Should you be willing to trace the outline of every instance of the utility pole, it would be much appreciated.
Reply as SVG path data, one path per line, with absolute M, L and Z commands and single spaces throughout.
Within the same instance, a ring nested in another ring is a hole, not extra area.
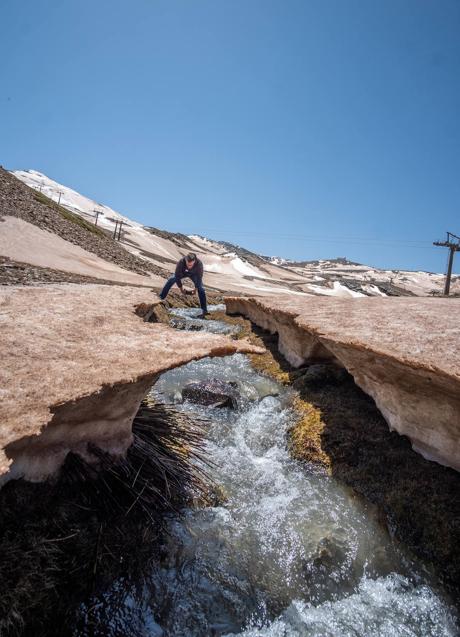
M 447 232 L 447 240 L 443 242 L 439 241 L 433 243 L 433 245 L 441 247 L 445 247 L 449 248 L 449 254 L 444 293 L 445 296 L 449 296 L 454 256 L 455 252 L 460 251 L 460 237 L 452 233 Z
M 103 212 L 97 209 L 93 209 L 93 212 L 95 212 L 95 224 L 93 225 L 97 226 L 98 218 L 102 213 Z
M 120 219 L 112 218 L 105 218 L 109 221 L 113 222 L 115 225 L 113 232 L 113 239 L 117 241 L 121 241 L 121 237 L 122 227 L 124 226 L 131 227 L 128 225 L 130 224 L 125 221 Z
M 59 194 L 58 198 L 57 207 L 61 206 L 60 205 L 61 196 L 63 193 L 62 191 L 58 191 L 58 196 Z

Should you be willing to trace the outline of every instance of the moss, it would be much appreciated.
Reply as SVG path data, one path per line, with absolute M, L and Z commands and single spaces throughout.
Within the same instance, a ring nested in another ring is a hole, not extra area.
M 322 419 L 320 410 L 316 408 L 310 403 L 297 396 L 294 400 L 294 407 L 298 415 L 298 420 L 289 431 L 290 437 L 290 450 L 293 457 L 299 460 L 321 465 L 331 473 L 331 461 L 329 457 L 322 448 L 322 436 L 325 425 Z
M 105 233 L 98 227 L 91 223 L 90 223 L 78 215 L 69 211 L 64 207 L 58 204 L 40 192 L 34 192 L 34 196 L 35 200 L 58 212 L 61 216 L 90 232 L 99 236 L 105 236 Z

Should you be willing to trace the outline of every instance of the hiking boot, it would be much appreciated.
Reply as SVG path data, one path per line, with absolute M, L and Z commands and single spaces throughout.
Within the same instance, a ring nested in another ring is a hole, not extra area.
M 199 315 L 198 316 L 199 319 L 204 319 L 208 316 L 209 316 L 210 313 L 208 311 L 204 311 Z

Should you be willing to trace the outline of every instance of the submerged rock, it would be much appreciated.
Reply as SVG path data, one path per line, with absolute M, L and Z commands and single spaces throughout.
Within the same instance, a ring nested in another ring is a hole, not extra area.
M 229 407 L 233 409 L 237 409 L 239 395 L 236 382 L 228 382 L 215 379 L 216 380 L 192 382 L 185 386 L 182 392 L 182 398 L 194 403 L 206 406 L 219 407 Z
M 340 569 L 347 559 L 347 546 L 343 539 L 333 536 L 324 536 L 318 543 L 312 561 L 313 568 L 317 570 L 321 569 L 330 571 L 334 569 Z
M 197 321 L 189 321 L 185 318 L 181 317 L 176 317 L 170 320 L 170 326 L 178 330 L 195 331 L 202 331 L 204 326 Z
M 358 586 L 363 574 L 363 565 L 357 560 L 350 540 L 340 535 L 331 534 L 325 536 L 319 540 L 312 554 L 303 563 L 303 575 L 308 586 L 313 590 L 321 590 L 323 595 L 329 596 L 342 595 L 345 591 L 350 593 Z

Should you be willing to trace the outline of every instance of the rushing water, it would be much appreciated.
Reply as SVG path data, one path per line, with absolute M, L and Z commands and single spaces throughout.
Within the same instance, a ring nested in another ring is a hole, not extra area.
M 188 637 L 232 635 L 283 637 L 313 636 L 318 637 L 452 637 L 458 634 L 455 614 L 442 591 L 433 584 L 421 565 L 414 562 L 390 537 L 378 520 L 374 509 L 332 478 L 292 460 L 286 448 L 286 430 L 293 423 L 292 392 L 255 372 L 245 356 L 239 354 L 220 359 L 204 359 L 163 374 L 151 392 L 157 400 L 177 403 L 180 409 L 210 418 L 206 444 L 208 456 L 213 460 L 212 476 L 223 493 L 221 506 L 187 509 L 182 516 L 170 518 L 170 534 L 161 567 L 153 570 L 151 586 L 146 587 L 141 628 L 128 634 Z M 190 380 L 217 379 L 237 382 L 242 397 L 238 410 L 205 408 L 181 401 L 181 390 Z M 193 320 L 193 310 L 187 316 Z
M 213 477 L 223 490 L 224 502 L 214 508 L 188 509 L 183 516 L 170 520 L 170 537 L 163 566 L 154 576 L 155 594 L 150 606 L 164 635 L 197 636 L 213 635 L 328 636 L 452 636 L 458 634 L 453 612 L 441 591 L 435 589 L 421 566 L 416 564 L 391 539 L 378 520 L 374 509 L 336 481 L 291 459 L 286 446 L 286 431 L 294 417 L 291 406 L 292 393 L 254 370 L 245 356 L 238 354 L 221 359 L 205 359 L 166 373 L 159 379 L 152 392 L 155 397 L 166 402 L 178 402 L 183 386 L 192 380 L 219 379 L 237 382 L 243 399 L 238 410 L 205 408 L 184 402 L 179 408 L 211 418 L 207 438 L 207 452 L 214 462 Z M 193 309 L 181 312 L 193 320 Z
M 202 312 L 200 308 L 175 308 L 170 311 L 172 318 L 170 322 L 172 327 L 188 330 L 203 330 L 214 333 L 228 335 L 233 335 L 239 333 L 239 327 L 230 325 L 222 321 L 199 319 L 198 317 Z M 214 311 L 225 311 L 225 305 L 212 305 L 208 308 L 211 313 Z

